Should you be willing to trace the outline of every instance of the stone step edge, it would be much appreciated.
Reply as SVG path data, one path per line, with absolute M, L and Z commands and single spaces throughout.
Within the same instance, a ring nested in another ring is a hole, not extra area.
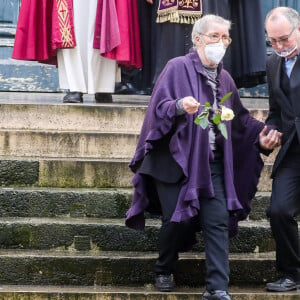
M 106 225 L 125 226 L 125 218 L 108 218 L 86 217 L 71 217 L 67 216 L 61 217 L 14 217 L 0 217 L 0 224 L 5 224 L 9 225 L 16 224 L 31 224 L 36 226 L 39 225 L 54 225 L 58 224 L 67 225 Z M 266 228 L 270 228 L 269 221 L 265 220 L 245 220 L 239 222 L 239 227 L 250 228 L 257 227 Z M 145 228 L 150 227 L 159 227 L 161 224 L 160 218 L 147 218 Z M 300 223 L 299 226 L 300 229 Z
M 21 187 L 16 186 L 12 187 L 1 187 L 0 185 L 0 192 L 10 191 L 23 192 L 43 192 L 56 193 L 61 191 L 63 193 L 69 193 L 67 192 L 74 193 L 92 193 L 113 192 L 119 192 L 131 194 L 134 192 L 133 187 L 114 187 L 108 188 L 110 187 L 102 188 L 98 187 L 90 188 L 75 188 L 47 187 L 27 187 L 19 186 Z M 269 197 L 272 193 L 269 191 L 257 191 L 255 196 Z
M 42 250 L 20 249 L 0 249 L 0 261 L 2 257 L 31 258 L 53 258 L 57 259 L 70 258 L 85 258 L 98 260 L 101 259 L 117 260 L 126 259 L 151 260 L 157 258 L 157 251 L 146 252 L 138 251 L 115 251 L 91 250 L 86 251 L 66 250 Z M 266 260 L 275 261 L 275 251 L 269 251 L 271 252 L 247 253 L 230 253 L 228 258 L 232 261 L 262 261 Z M 195 259 L 204 260 L 206 255 L 202 252 L 184 252 L 179 254 L 179 260 L 193 260 Z
M 109 136 L 111 135 L 132 136 L 130 135 L 138 136 L 139 134 L 139 130 L 137 131 L 120 132 L 118 131 L 106 131 L 88 130 L 80 129 L 80 131 L 76 130 L 69 130 L 49 129 L 33 129 L 27 128 L 29 129 L 9 128 L 0 128 L 0 132 L 7 133 L 15 133 L 13 132 L 20 133 L 37 133 L 62 134 L 75 134 L 80 135 L 85 134 L 89 134 L 102 136 L 105 135 Z
M 20 186 L 6 187 L 0 186 L 0 193 L 7 192 L 15 191 L 16 192 L 44 192 L 55 193 L 59 192 L 66 193 L 77 193 L 81 194 L 94 193 L 103 193 L 116 192 L 132 194 L 133 192 L 133 188 L 131 187 L 106 187 L 100 188 L 102 187 L 84 188 L 76 188 L 48 187 L 36 187 L 32 186 L 28 187 Z M 266 193 L 266 197 L 268 194 L 268 192 L 256 192 L 261 194 Z
M 31 92 L 19 91 L 21 92 L 13 91 L 2 91 L 0 100 L 4 102 L 6 98 L 8 104 L 13 102 L 13 100 L 23 100 L 25 104 L 29 103 L 43 103 L 44 98 L 51 99 L 57 99 L 61 100 L 61 96 L 65 95 L 64 91 L 56 92 Z M 148 102 L 152 96 L 148 95 L 132 95 L 112 94 L 113 99 L 117 99 L 125 101 L 126 100 L 138 104 L 142 101 Z M 268 97 L 260 97 L 246 96 L 240 95 L 241 101 L 258 102 L 263 102 L 268 103 Z M 91 101 L 94 105 L 98 105 L 94 101 L 94 95 L 89 95 L 85 94 L 86 98 Z M 13 61 L 19 64 L 19 61 Z M 30 102 L 30 95 L 32 98 L 31 102 Z M 42 100 L 38 102 L 38 99 L 42 99 Z M 0 61 L 0 63 L 4 61 Z M 77 105 L 79 104 L 74 104 Z
M 84 225 L 117 226 L 121 227 L 122 226 L 126 227 L 124 218 L 116 217 L 109 218 L 97 217 L 72 217 L 68 216 L 50 217 L 15 217 L 17 216 L 9 217 L 0 217 L 0 224 L 13 225 L 13 224 L 24 225 L 29 224 L 37 226 L 38 225 Z M 247 220 L 239 222 L 239 227 L 242 228 L 270 228 L 269 221 L 265 220 Z M 161 222 L 160 218 L 154 217 L 146 219 L 146 224 L 145 229 L 148 227 L 161 227 Z M 300 229 L 300 223 L 299 226 Z
M 27 157 L 21 156 L 0 156 L 0 161 L 27 161 L 31 162 L 50 161 L 56 161 L 77 162 L 111 162 L 128 163 L 129 165 L 130 159 L 131 158 L 91 158 L 71 157 L 48 157 L 42 156 L 44 157 L 39 157 L 25 156 Z
M 156 300 L 160 295 L 162 299 L 177 297 L 186 296 L 201 296 L 204 290 L 204 287 L 190 288 L 192 287 L 176 287 L 173 292 L 164 293 L 156 291 L 153 285 L 151 284 L 145 286 L 96 286 L 98 285 L 90 286 L 55 286 L 51 285 L 47 286 L 15 285 L 0 285 L 0 294 L 14 293 L 14 295 L 21 294 L 32 295 L 36 294 L 45 295 L 50 294 L 54 296 L 53 294 L 57 294 L 61 297 L 62 294 L 67 295 L 78 295 L 82 297 L 84 295 L 107 295 L 105 296 L 113 295 L 122 297 L 122 295 L 130 297 L 129 295 L 133 295 L 143 297 L 144 299 L 155 296 Z M 300 293 L 296 291 L 291 291 L 283 293 L 266 292 L 263 287 L 245 287 L 229 286 L 229 293 L 235 297 L 243 295 L 244 300 L 250 299 L 254 296 L 260 296 L 254 299 L 261 299 L 266 300 L 262 297 L 274 297 L 266 299 L 286 299 L 287 296 L 293 296 L 300 295 Z M 246 295 L 250 298 L 245 298 Z
M 82 161 L 93 162 L 93 161 L 100 162 L 117 162 L 126 163 L 130 164 L 131 158 L 84 158 L 70 157 L 72 158 L 64 157 L 46 157 L 18 156 L 0 156 L 0 161 L 37 161 L 35 162 L 42 161 L 78 161 L 78 162 Z M 273 163 L 268 161 L 264 163 L 264 167 L 268 167 L 273 166 Z
M 149 103 L 147 99 L 146 100 L 142 99 L 136 99 L 120 98 L 119 96 L 113 95 L 113 103 L 100 103 L 86 102 L 79 104 L 66 104 L 60 103 L 55 101 L 47 100 L 43 103 L 39 102 L 17 101 L 13 101 L 9 100 L 5 101 L 0 99 L 0 105 L 11 105 L 9 106 L 18 105 L 23 105 L 30 106 L 43 105 L 43 107 L 47 106 L 64 105 L 80 107 L 103 108 L 103 107 L 114 108 L 116 107 L 121 108 L 147 108 Z M 251 100 L 241 98 L 242 102 L 246 108 L 250 111 L 255 111 L 259 110 L 264 111 L 268 111 L 269 109 L 266 103 L 262 103 L 262 106 L 258 106 L 251 104 Z M 261 99 L 255 99 L 259 101 Z

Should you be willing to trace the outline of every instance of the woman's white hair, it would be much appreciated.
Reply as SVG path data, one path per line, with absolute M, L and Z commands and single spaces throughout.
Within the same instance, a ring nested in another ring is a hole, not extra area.
M 209 14 L 207 15 L 206 15 L 196 21 L 193 27 L 192 34 L 192 41 L 195 46 L 196 39 L 195 41 L 195 38 L 201 34 L 207 32 L 207 31 L 209 27 L 212 23 L 217 23 L 225 26 L 229 31 L 231 27 L 231 21 L 230 21 L 219 16 L 217 15 Z

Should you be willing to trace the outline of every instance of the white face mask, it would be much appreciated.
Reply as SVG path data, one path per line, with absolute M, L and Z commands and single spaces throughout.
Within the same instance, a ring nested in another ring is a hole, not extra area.
M 217 65 L 218 64 L 220 63 L 224 56 L 226 51 L 226 48 L 222 42 L 218 43 L 212 43 L 205 46 L 204 53 L 205 55 L 207 60 Z
M 285 49 L 278 51 L 277 52 L 274 48 L 274 51 L 278 56 L 283 57 L 285 57 L 283 58 L 290 56 L 298 47 L 296 43 L 295 47 L 289 49 Z

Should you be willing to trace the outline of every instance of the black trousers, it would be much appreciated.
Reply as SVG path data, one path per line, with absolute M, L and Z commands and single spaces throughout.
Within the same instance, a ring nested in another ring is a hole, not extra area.
M 300 146 L 289 151 L 276 173 L 272 185 L 272 192 L 270 204 L 268 211 L 268 215 L 270 218 L 270 222 L 273 235 L 276 242 L 276 267 L 280 276 L 287 276 L 292 278 L 297 281 L 300 281 L 300 252 L 298 226 L 297 222 L 295 218 L 300 213 Z
M 229 261 L 228 256 L 229 252 L 228 221 L 229 216 L 227 208 L 227 203 L 225 195 L 224 185 L 223 161 L 216 161 L 211 163 L 211 173 L 215 196 L 214 198 L 199 198 L 200 204 L 199 222 L 203 233 L 206 261 L 206 288 L 209 290 L 227 290 L 229 281 Z M 156 181 L 156 185 L 162 209 L 163 216 L 159 239 L 159 256 L 156 263 L 155 270 L 156 274 L 169 274 L 173 272 L 178 258 L 179 246 L 182 241 L 186 224 L 170 222 L 171 217 L 175 209 L 180 188 L 180 184 L 173 184 Z

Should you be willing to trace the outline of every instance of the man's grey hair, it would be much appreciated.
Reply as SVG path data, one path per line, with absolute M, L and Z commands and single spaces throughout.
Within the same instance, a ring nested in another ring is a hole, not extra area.
M 231 27 L 231 21 L 225 19 L 217 15 L 209 14 L 207 15 L 206 15 L 196 21 L 193 27 L 192 34 L 192 41 L 195 46 L 195 38 L 201 34 L 201 33 L 205 34 L 209 28 L 209 26 L 213 23 L 217 23 L 225 26 L 229 31 Z
M 273 8 L 266 16 L 265 21 L 265 26 L 268 20 L 270 20 L 272 21 L 277 19 L 279 16 L 283 16 L 290 22 L 293 27 L 294 28 L 298 28 L 300 23 L 300 19 L 299 14 L 296 10 L 290 7 L 275 7 L 277 8 Z

